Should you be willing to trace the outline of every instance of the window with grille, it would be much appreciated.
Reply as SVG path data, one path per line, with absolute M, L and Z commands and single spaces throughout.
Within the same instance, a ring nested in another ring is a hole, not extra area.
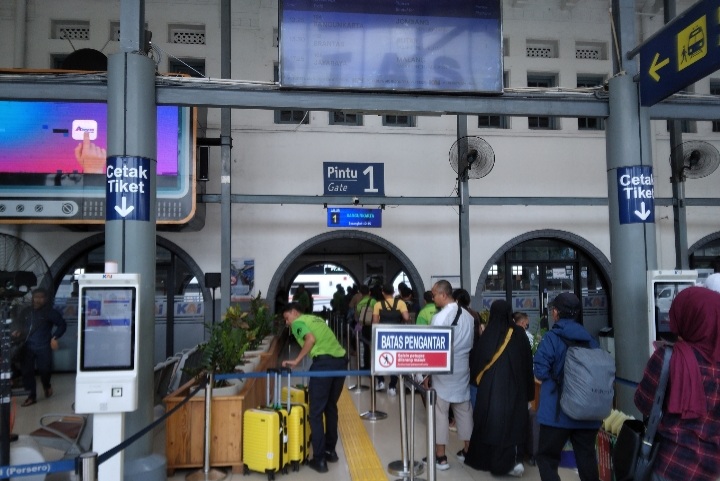
M 86 21 L 63 21 L 55 20 L 51 22 L 51 38 L 56 39 L 81 40 L 89 40 L 90 34 L 90 23 Z
M 120 40 L 120 22 L 115 21 L 110 23 L 109 40 L 111 41 L 115 41 L 119 42 Z M 148 30 L 148 26 L 147 21 L 144 26 L 145 30 L 147 31 Z
M 575 51 L 576 59 L 587 60 L 607 60 L 606 50 L 607 51 L 605 44 L 601 43 L 579 42 L 576 44 Z
M 309 111 L 301 110 L 274 110 L 274 123 L 279 124 L 310 124 L 309 116 L 310 118 Z M 276 62 L 273 67 L 273 78 L 274 82 L 279 82 L 279 66 Z
M 553 130 L 558 128 L 558 123 L 556 118 L 547 116 L 536 116 L 532 117 L 528 117 L 528 126 L 530 129 L 545 130 Z M 527 83 L 528 87 L 547 88 L 556 87 L 556 77 L 553 75 L 540 75 L 528 74 L 528 78 Z
M 478 114 L 478 128 L 489 128 L 506 129 L 510 128 L 509 116 L 500 115 L 484 114 Z M 508 73 L 507 71 L 503 73 L 503 85 L 508 85 Z
M 404 115 L 383 115 L 383 126 L 406 127 L 416 127 L 416 119 L 414 116 Z
M 681 133 L 697 133 L 697 126 L 695 121 L 687 120 L 681 120 Z M 677 93 L 686 94 L 690 94 L 694 93 L 694 85 L 689 85 Z M 672 120 L 666 120 L 666 128 L 669 133 L 671 126 Z
M 604 119 L 595 117 L 580 117 L 578 120 L 578 130 L 604 130 Z M 578 75 L 577 80 L 577 88 L 591 88 L 603 85 L 604 81 L 604 77 L 591 75 Z
M 362 114 L 339 111 L 330 111 L 329 114 L 329 125 L 340 125 L 359 126 L 363 126 L 363 118 Z
M 720 80 L 711 79 L 710 84 L 710 94 L 713 95 L 720 96 Z M 712 132 L 720 132 L 720 120 L 713 120 L 712 123 Z
M 205 34 L 205 25 L 184 25 L 175 24 L 168 26 L 168 39 L 169 43 L 195 45 L 205 45 L 206 41 Z
M 526 56 L 533 58 L 558 58 L 558 48 L 556 42 L 548 41 L 538 41 L 528 40 L 526 46 Z

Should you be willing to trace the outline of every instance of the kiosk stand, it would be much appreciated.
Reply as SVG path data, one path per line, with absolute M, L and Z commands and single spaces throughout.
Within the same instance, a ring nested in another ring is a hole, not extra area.
M 136 410 L 138 405 L 138 334 L 140 295 L 138 274 L 83 274 L 78 277 L 79 293 L 79 340 L 77 366 L 75 412 L 93 414 L 93 451 L 102 454 L 115 447 L 124 440 L 124 413 Z M 123 481 L 123 455 L 122 451 L 99 466 L 98 477 L 104 481 Z

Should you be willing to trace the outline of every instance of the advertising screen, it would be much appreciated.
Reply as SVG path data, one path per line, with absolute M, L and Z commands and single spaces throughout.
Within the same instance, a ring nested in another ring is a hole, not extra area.
M 80 366 L 80 371 L 134 370 L 134 333 L 135 327 L 136 287 L 84 287 L 80 293 L 81 297 L 80 332 L 81 339 Z
M 501 93 L 503 72 L 502 55 L 501 7 L 500 0 L 280 0 L 280 84 L 285 87 L 455 92 Z
M 76 223 L 102 223 L 105 219 L 105 162 L 107 155 L 107 105 L 103 103 L 49 102 L 0 101 L 0 221 L 46 221 Z M 158 222 L 186 222 L 194 211 L 194 157 L 195 135 L 190 107 L 157 106 L 157 180 Z

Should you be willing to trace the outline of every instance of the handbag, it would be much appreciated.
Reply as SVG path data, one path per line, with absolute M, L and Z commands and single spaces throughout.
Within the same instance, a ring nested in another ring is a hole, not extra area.
M 624 422 L 618 435 L 612 455 L 613 469 L 616 481 L 648 481 L 650 477 L 660 444 L 659 440 L 655 439 L 657 428 L 662 417 L 662 408 L 669 375 L 669 367 L 672 350 L 671 346 L 665 347 L 662 369 L 647 426 L 642 421 L 633 419 Z

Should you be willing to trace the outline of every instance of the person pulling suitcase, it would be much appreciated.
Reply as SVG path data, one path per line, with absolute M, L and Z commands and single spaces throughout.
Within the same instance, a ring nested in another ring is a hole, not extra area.
M 311 468 L 320 473 L 328 472 L 327 462 L 338 462 L 338 456 L 335 449 L 338 439 L 338 410 L 337 403 L 344 386 L 345 376 L 335 377 L 310 377 L 308 389 L 309 393 L 309 412 L 311 431 L 311 442 L 313 449 L 313 458 L 307 463 Z M 283 317 L 292 334 L 302 348 L 295 359 L 283 361 L 282 367 L 295 368 L 308 354 L 313 361 L 309 371 L 339 371 L 347 369 L 347 359 L 345 350 L 322 318 L 309 314 L 304 314 L 299 302 L 291 302 L 283 309 Z M 325 426 L 323 426 L 323 414 L 325 418 Z

